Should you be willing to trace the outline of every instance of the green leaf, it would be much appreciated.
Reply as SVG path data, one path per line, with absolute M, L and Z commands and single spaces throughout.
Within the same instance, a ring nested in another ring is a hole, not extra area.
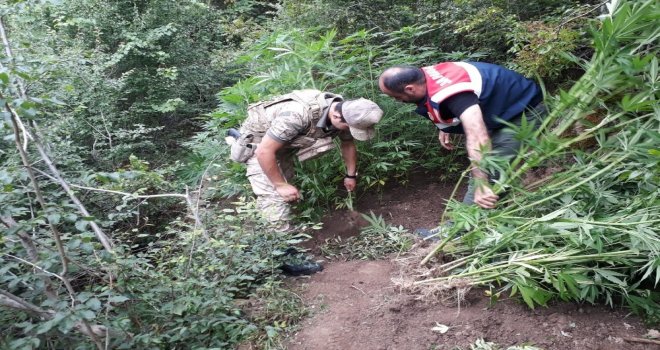
M 90 221 L 84 220 L 77 220 L 75 224 L 76 229 L 77 229 L 82 232 L 86 231 L 86 227 L 88 226 L 89 222 Z
M 1 72 L 0 75 L 0 81 L 2 81 L 5 85 L 9 84 L 10 79 L 8 74 L 4 72 Z
M 61 216 L 60 214 L 56 213 L 52 213 L 47 215 L 48 222 L 52 224 L 56 225 L 60 222 Z
M 77 300 L 83 303 L 90 299 L 89 298 L 93 297 L 93 294 L 89 292 L 80 292 L 76 297 Z
M 542 222 L 549 221 L 554 219 L 558 217 L 564 213 L 569 208 L 565 207 L 561 209 L 560 209 L 545 215 L 542 217 L 537 219 L 537 221 Z
M 53 318 L 41 324 L 37 327 L 36 332 L 37 334 L 41 334 L 45 333 L 49 331 L 54 327 L 58 325 L 58 324 L 67 316 L 61 313 L 56 313 L 53 317 Z
M 177 303 L 172 309 L 172 313 L 176 315 L 181 316 L 187 308 L 187 306 L 183 303 Z
M 534 290 L 531 288 L 525 286 L 519 285 L 518 287 L 519 289 L 523 299 L 528 306 L 533 310 L 535 306 L 533 298 Z
M 595 272 L 599 275 L 608 280 L 622 287 L 628 286 L 627 285 L 627 284 L 616 276 L 624 276 L 626 275 L 617 272 L 601 269 L 596 269 Z
M 99 299 L 95 297 L 91 298 L 84 304 L 87 306 L 91 309 L 95 311 L 97 311 L 101 309 L 102 305 Z
M 83 319 L 87 320 L 91 320 L 95 318 L 96 316 L 95 312 L 94 312 L 90 310 L 81 310 L 77 312 Z
M 115 295 L 108 298 L 108 302 L 113 303 L 121 303 L 126 301 L 130 299 L 129 298 L 121 295 Z
M 564 222 L 558 221 L 550 224 L 549 227 L 560 230 L 567 230 L 576 228 L 580 225 L 579 224 L 570 222 Z

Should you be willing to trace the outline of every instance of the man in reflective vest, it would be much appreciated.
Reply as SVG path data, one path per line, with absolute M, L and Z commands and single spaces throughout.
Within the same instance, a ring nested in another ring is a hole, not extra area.
M 505 132 L 505 126 L 500 120 L 519 125 L 523 114 L 529 120 L 540 117 L 546 113 L 542 101 L 542 92 L 537 84 L 515 72 L 494 64 L 475 62 L 445 62 L 434 65 L 420 68 L 409 66 L 397 66 L 389 68 L 382 73 L 379 79 L 380 90 L 398 101 L 417 104 L 416 112 L 433 122 L 439 130 L 439 141 L 443 147 L 450 150 L 454 148 L 451 142 L 450 133 L 465 134 L 468 155 L 473 164 L 478 164 L 482 157 L 482 151 L 491 151 L 499 156 L 512 157 L 517 153 L 520 144 L 511 133 Z M 463 201 L 466 205 L 474 203 L 483 208 L 494 208 L 499 198 L 490 187 L 489 180 L 496 174 L 488 174 L 477 166 L 471 168 L 471 181 Z

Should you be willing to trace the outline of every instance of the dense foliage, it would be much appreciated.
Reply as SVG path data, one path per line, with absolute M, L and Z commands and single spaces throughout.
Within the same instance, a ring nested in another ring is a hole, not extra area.
M 350 97 L 366 97 L 377 101 L 386 112 L 374 141 L 359 144 L 361 190 L 376 190 L 388 181 L 406 182 L 408 172 L 423 166 L 448 179 L 461 172 L 463 154 L 438 152 L 436 131 L 402 105 L 379 94 L 375 79 L 383 68 L 396 64 L 427 64 L 443 60 L 485 60 L 513 67 L 531 77 L 543 78 L 548 88 L 570 87 L 572 78 L 588 72 L 572 90 L 559 93 L 553 115 L 542 135 L 525 134 L 529 150 L 524 167 L 513 167 L 501 185 L 511 187 L 510 207 L 487 213 L 453 204 L 455 227 L 472 229 L 454 254 L 481 254 L 483 263 L 501 264 L 503 255 L 518 250 L 527 261 L 540 254 L 579 262 L 570 268 L 548 266 L 499 271 L 496 280 L 475 279 L 521 292 L 531 306 L 553 297 L 594 302 L 626 300 L 634 309 L 653 317 L 651 285 L 659 267 L 657 240 L 657 117 L 657 29 L 648 29 L 648 19 L 657 18 L 657 7 L 649 2 L 593 27 L 594 46 L 589 45 L 586 22 L 600 12 L 599 6 L 562 0 L 528 2 L 467 0 L 398 2 L 332 0 L 235 1 L 97 0 L 12 0 L 0 5 L 3 52 L 0 56 L 0 101 L 3 105 L 0 150 L 0 215 L 3 232 L 0 242 L 0 346 L 4 348 L 228 348 L 247 342 L 263 348 L 281 348 L 279 335 L 305 313 L 297 297 L 280 286 L 278 262 L 285 249 L 300 238 L 272 234 L 256 217 L 241 165 L 226 161 L 225 130 L 242 122 L 246 104 L 297 88 L 326 89 Z M 337 187 L 343 170 L 337 153 L 298 166 L 297 180 L 305 195 L 301 218 L 317 217 L 321 210 L 342 204 L 345 197 Z M 356 258 L 371 258 L 406 249 L 410 242 L 380 218 L 373 218 L 370 227 L 343 254 Z M 524 168 L 554 163 L 567 170 L 532 193 L 515 185 Z M 602 118 L 575 139 L 561 132 L 593 112 Z M 586 152 L 567 147 L 588 137 L 598 140 Z M 482 268 L 477 262 L 464 273 Z M 539 270 L 548 278 L 536 279 Z
M 469 231 L 461 240 L 450 242 L 459 259 L 443 266 L 443 270 L 452 276 L 417 282 L 421 284 L 440 282 L 450 279 L 465 278 L 472 284 L 490 284 L 494 296 L 507 291 L 514 295 L 519 293 L 529 306 L 544 305 L 556 298 L 583 302 L 627 305 L 653 323 L 660 321 L 660 296 L 656 290 L 660 280 L 659 187 L 660 161 L 658 147 L 660 120 L 657 85 L 659 80 L 658 43 L 660 32 L 656 24 L 660 8 L 656 1 L 616 3 L 610 7 L 611 13 L 594 22 L 592 28 L 595 52 L 588 62 L 583 62 L 586 72 L 568 91 L 560 91 L 549 116 L 537 133 L 527 126 L 520 128 L 517 136 L 525 140 L 526 145 L 511 166 L 505 168 L 499 186 L 508 189 L 507 205 L 493 211 L 477 211 L 454 202 L 449 216 L 454 220 L 453 232 L 435 250 L 440 250 L 454 237 L 464 231 Z M 526 187 L 520 186 L 520 177 L 532 167 L 554 166 L 553 174 L 538 179 Z M 484 166 L 502 167 L 502 163 L 492 156 Z

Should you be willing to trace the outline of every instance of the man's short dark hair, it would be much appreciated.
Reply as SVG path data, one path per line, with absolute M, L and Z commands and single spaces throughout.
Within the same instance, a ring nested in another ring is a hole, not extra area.
M 387 75 L 383 77 L 383 85 L 389 90 L 396 93 L 403 93 L 406 85 L 413 84 L 421 84 L 425 82 L 425 77 L 423 72 L 420 68 L 412 66 L 395 66 L 389 69 L 398 69 L 395 73 Z
M 338 112 L 339 112 L 340 116 L 342 122 L 346 123 L 346 120 L 344 119 L 343 112 L 342 108 L 345 101 L 340 101 L 340 102 L 336 104 L 334 110 Z

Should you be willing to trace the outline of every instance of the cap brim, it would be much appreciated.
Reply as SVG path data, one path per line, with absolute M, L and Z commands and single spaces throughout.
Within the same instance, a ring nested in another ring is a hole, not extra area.
M 352 127 L 349 127 L 351 135 L 357 140 L 362 141 L 366 141 L 372 139 L 375 135 L 375 129 L 371 128 L 367 129 L 360 129 Z

